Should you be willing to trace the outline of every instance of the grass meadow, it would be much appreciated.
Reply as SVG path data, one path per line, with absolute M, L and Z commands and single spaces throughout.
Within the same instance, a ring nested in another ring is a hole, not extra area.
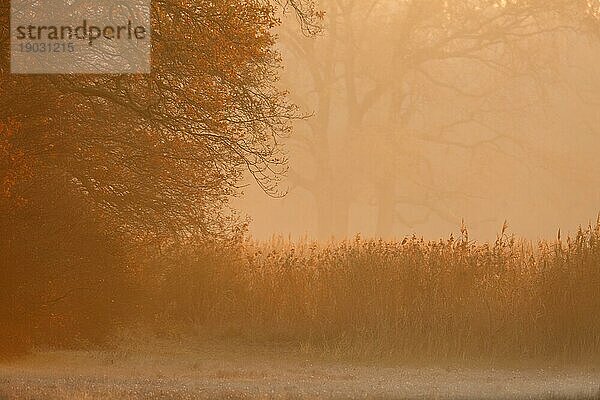
M 126 286 L 121 280 L 107 281 L 123 304 L 112 304 L 120 312 L 107 314 L 105 298 L 66 297 L 25 326 L 30 331 L 4 326 L 3 354 L 18 351 L 21 357 L 0 361 L 0 399 L 171 399 L 198 398 L 331 399 L 351 398 L 599 399 L 600 388 L 600 224 L 579 230 L 574 236 L 536 244 L 509 236 L 505 227 L 494 243 L 477 243 L 470 240 L 466 228 L 457 236 L 434 242 L 411 236 L 397 241 L 369 240 L 358 237 L 338 242 L 291 241 L 280 238 L 259 242 L 247 239 L 198 245 L 181 244 L 166 249 L 160 254 L 147 254 L 130 264 Z M 104 340 L 94 341 L 88 332 L 104 334 Z
M 293 242 L 277 238 L 265 243 L 246 241 L 228 246 L 218 245 L 189 248 L 174 259 L 157 263 L 149 274 L 153 278 L 142 285 L 151 293 L 142 314 L 151 317 L 157 328 L 166 326 L 201 337 L 234 338 L 258 343 L 285 342 L 322 353 L 359 359 L 368 358 L 410 361 L 466 361 L 471 362 L 534 361 L 598 363 L 600 356 L 600 224 L 580 230 L 572 237 L 534 244 L 508 235 L 505 227 L 494 243 L 479 244 L 471 241 L 465 228 L 458 236 L 434 242 L 411 236 L 398 241 L 354 239 L 338 242 L 323 243 L 308 241 Z

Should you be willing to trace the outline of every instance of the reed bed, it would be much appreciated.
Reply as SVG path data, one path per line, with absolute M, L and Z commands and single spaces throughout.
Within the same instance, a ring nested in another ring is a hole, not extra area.
M 296 243 L 279 238 L 266 242 L 247 241 L 226 246 L 222 244 L 189 248 L 161 268 L 161 278 L 153 282 L 155 318 L 163 323 L 168 318 L 176 326 L 185 326 L 202 335 L 236 337 L 252 341 L 285 341 L 315 349 L 360 357 L 387 356 L 418 360 L 485 359 L 536 359 L 600 361 L 600 224 L 579 230 L 573 237 L 535 244 L 510 237 L 504 229 L 495 242 L 479 244 L 470 240 L 464 228 L 458 237 L 434 242 L 411 236 L 397 241 L 355 239 L 328 243 L 305 241 Z

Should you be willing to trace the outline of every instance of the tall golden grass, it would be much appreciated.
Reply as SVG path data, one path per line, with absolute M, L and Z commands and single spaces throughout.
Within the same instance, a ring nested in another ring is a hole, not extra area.
M 466 229 L 457 237 L 433 242 L 412 236 L 401 241 L 365 240 L 358 237 L 348 241 L 324 243 L 278 239 L 265 243 L 251 241 L 225 246 L 221 244 L 188 249 L 160 267 L 160 280 L 155 273 L 150 288 L 153 295 L 154 315 L 161 323 L 167 318 L 175 326 L 185 326 L 205 335 L 234 336 L 253 341 L 286 341 L 313 348 L 360 356 L 389 356 L 415 360 L 508 359 L 600 360 L 600 223 L 578 231 L 574 237 L 536 244 L 516 240 L 507 234 L 505 228 L 494 243 L 477 244 L 469 240 Z

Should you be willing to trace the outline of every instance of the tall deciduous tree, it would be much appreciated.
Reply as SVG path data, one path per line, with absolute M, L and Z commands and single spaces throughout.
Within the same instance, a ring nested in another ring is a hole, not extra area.
M 0 325 L 17 324 L 19 330 L 46 326 L 56 315 L 47 308 L 71 297 L 70 305 L 89 304 L 110 316 L 127 280 L 122 276 L 134 273 L 125 244 L 170 243 L 180 240 L 201 240 L 227 234 L 237 221 L 226 212 L 228 198 L 237 193 L 243 171 L 249 171 L 264 190 L 273 193 L 286 162 L 278 138 L 289 133 L 289 119 L 296 117 L 296 109 L 276 87 L 279 59 L 272 30 L 279 22 L 277 15 L 286 5 L 296 12 L 305 31 L 313 31 L 317 26 L 311 3 L 300 0 L 280 3 L 260 0 L 220 0 L 214 1 L 152 0 L 152 72 L 147 75 L 12 75 L 9 70 L 9 2 L 0 3 L 0 264 Z M 98 325 L 105 319 L 88 311 L 77 314 L 81 320 L 95 315 Z
M 236 193 L 239 179 L 244 170 L 249 170 L 264 190 L 275 191 L 278 177 L 285 169 L 285 159 L 277 138 L 288 133 L 289 119 L 295 117 L 295 109 L 275 86 L 279 57 L 273 49 L 274 39 L 272 28 L 278 23 L 277 6 L 268 2 L 227 0 L 212 2 L 177 0 L 153 0 L 152 73 L 148 75 L 17 76 L 8 74 L 8 46 L 4 45 L 0 73 L 2 94 L 0 108 L 2 118 L 15 117 L 22 121 L 21 149 L 39 154 L 46 160 L 44 164 L 70 176 L 73 188 L 85 194 L 98 210 L 114 220 L 116 228 L 135 234 L 155 236 L 165 232 L 210 235 L 222 230 L 224 219 L 218 217 L 229 196 Z M 304 25 L 309 27 L 312 20 L 303 3 L 295 2 L 289 5 L 301 11 Z M 2 5 L 3 26 L 8 26 L 8 6 Z

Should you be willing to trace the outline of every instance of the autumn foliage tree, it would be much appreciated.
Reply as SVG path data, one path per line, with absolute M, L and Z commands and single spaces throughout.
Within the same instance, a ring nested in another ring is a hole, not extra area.
M 227 236 L 237 224 L 236 216 L 227 209 L 228 198 L 238 193 L 241 175 L 248 170 L 264 190 L 274 193 L 286 161 L 277 139 L 289 131 L 289 121 L 297 112 L 276 85 L 279 56 L 273 48 L 275 40 L 272 30 L 279 21 L 277 15 L 286 5 L 297 12 L 305 29 L 315 28 L 311 7 L 306 2 L 272 3 L 265 1 L 220 0 L 216 1 L 158 0 L 152 2 L 152 72 L 147 75 L 12 75 L 9 71 L 8 29 L 0 29 L 0 121 L 18 121 L 19 135 L 4 133 L 0 142 L 1 192 L 24 201 L 19 220 L 8 221 L 4 212 L 0 237 L 4 266 L 1 284 L 15 300 L 1 316 L 4 321 L 14 316 L 18 306 L 26 310 L 24 324 L 37 324 L 38 319 L 31 317 L 41 309 L 28 304 L 29 291 L 46 294 L 35 303 L 45 307 L 80 293 L 84 297 L 92 286 L 95 299 L 108 282 L 118 282 L 117 274 L 130 272 L 127 261 L 136 247 Z M 9 4 L 0 5 L 1 27 L 8 27 Z M 14 210 L 17 204 L 0 196 L 0 209 Z M 104 291 L 104 303 L 115 304 L 114 290 Z M 24 254 L 30 254 L 36 268 L 24 268 Z M 51 271 L 35 284 L 37 271 L 44 269 Z M 18 177 L 25 165 L 32 174 L 28 179 Z M 19 160 L 35 159 L 19 168 Z M 67 269 L 76 279 L 66 279 Z M 91 281 L 80 277 L 88 272 Z M 94 269 L 106 273 L 91 274 Z
M 152 73 L 148 75 L 12 76 L 4 91 L 3 101 L 9 115 L 24 114 L 24 128 L 33 146 L 46 149 L 56 165 L 72 175 L 77 190 L 84 191 L 123 228 L 141 228 L 134 233 L 158 235 L 168 230 L 191 230 L 206 234 L 218 223 L 218 205 L 223 205 L 225 196 L 235 193 L 237 183 L 243 170 L 249 169 L 265 189 L 273 191 L 275 179 L 285 160 L 279 150 L 277 136 L 286 133 L 288 120 L 295 112 L 274 85 L 278 56 L 272 49 L 274 39 L 270 31 L 276 23 L 274 7 L 267 3 L 230 1 L 199 2 L 165 0 L 153 2 L 153 58 Z

